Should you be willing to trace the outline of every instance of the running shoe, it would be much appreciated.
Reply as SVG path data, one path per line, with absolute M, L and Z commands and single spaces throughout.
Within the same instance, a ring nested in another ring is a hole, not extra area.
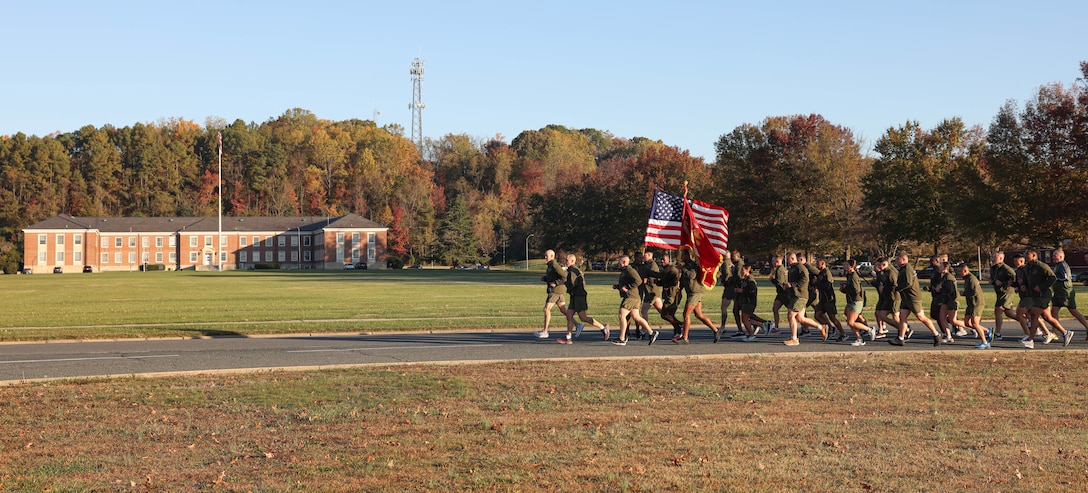
M 1053 333 L 1048 333 L 1044 340 L 1044 345 L 1046 345 L 1050 344 L 1053 340 L 1057 339 L 1057 336 Z
M 683 338 L 682 334 L 676 334 L 671 340 L 674 342 Z
M 911 339 L 914 333 L 914 331 L 912 328 L 908 327 L 906 333 L 905 341 Z
M 746 333 L 738 330 L 738 331 L 731 335 L 730 337 L 742 337 L 746 335 Z
M 653 330 L 649 335 L 649 340 L 648 345 L 652 345 L 658 338 L 660 334 L 660 330 Z
M 1063 347 L 1068 346 L 1072 340 L 1072 339 L 1074 335 L 1074 331 L 1070 330 L 1067 330 L 1063 337 Z
M 852 344 L 851 342 L 851 346 L 859 347 L 860 346 L 864 346 L 866 345 L 865 341 L 861 338 L 857 338 Z
M 549 337 L 549 332 L 547 331 L 536 331 L 538 332 L 534 332 L 534 336 L 539 339 L 548 339 Z
M 976 349 L 987 349 L 991 348 L 991 344 L 987 342 L 982 343 L 975 346 Z
M 754 342 L 757 340 L 756 336 L 752 335 L 750 336 L 748 336 L 742 339 L 743 342 Z
M 609 324 L 606 324 L 602 331 L 604 338 L 605 341 L 609 340 L 610 334 Z
M 1034 341 L 1029 339 L 1025 340 L 1026 339 L 1022 339 L 1019 341 L 1021 345 L 1025 347 L 1025 348 L 1032 349 L 1034 348 Z
M 770 331 L 769 330 L 769 334 L 775 335 L 781 333 L 781 329 L 778 327 L 772 327 Z
M 615 340 L 613 341 L 610 342 L 614 345 L 621 346 L 626 346 L 627 342 L 626 340 Z
M 672 342 L 679 345 L 685 345 L 689 344 L 689 340 L 681 337 L 682 338 L 673 338 Z
M 988 330 L 987 334 L 986 343 L 991 343 L 995 338 L 994 329 L 993 327 L 989 327 Z
M 822 340 L 826 342 L 828 339 L 828 335 L 829 337 L 828 331 L 825 327 L 821 325 L 820 330 L 820 332 Z
M 949 344 L 954 342 L 954 340 L 952 337 L 946 336 L 941 339 L 941 342 L 945 344 Z
M 968 333 L 965 329 L 966 328 L 959 328 L 955 334 L 955 336 L 960 337 L 965 337 L 969 334 Z
M 585 325 L 582 323 L 578 323 L 575 328 L 574 337 L 574 338 L 578 338 L 581 335 Z
M 940 345 L 942 341 L 942 339 L 940 335 L 934 334 L 933 337 L 933 346 L 936 347 Z
M 712 329 L 713 331 L 713 341 L 714 343 L 718 343 L 720 339 L 721 335 L 721 330 L 717 329 Z M 679 336 L 677 337 L 681 337 L 683 336 Z
M 876 340 L 878 335 L 877 332 L 876 328 L 870 327 L 868 331 L 868 335 L 870 339 L 870 341 L 872 341 Z
M 562 344 L 572 344 L 572 340 L 567 338 L 558 338 L 555 342 Z
M 896 337 L 888 340 L 888 341 L 891 345 L 900 346 L 904 346 L 905 340 L 898 337 Z
M 789 339 L 785 341 L 783 341 L 783 344 L 787 346 L 798 346 L 799 344 L 799 340 L 795 338 L 793 339 Z

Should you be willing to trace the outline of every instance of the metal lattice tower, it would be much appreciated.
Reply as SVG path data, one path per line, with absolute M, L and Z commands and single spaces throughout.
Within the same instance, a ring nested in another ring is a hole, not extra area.
M 411 73 L 413 82 L 413 102 L 409 105 L 412 112 L 412 120 L 411 139 L 418 147 L 422 147 L 423 143 L 422 124 L 422 111 L 425 106 L 421 99 L 421 89 L 424 71 L 424 63 L 421 59 L 415 58 L 412 63 Z

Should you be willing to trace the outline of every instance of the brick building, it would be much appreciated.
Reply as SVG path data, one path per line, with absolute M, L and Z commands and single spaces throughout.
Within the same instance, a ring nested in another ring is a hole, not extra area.
M 287 269 L 342 269 L 347 264 L 366 263 L 368 268 L 386 268 L 387 227 L 352 213 L 337 217 L 223 217 L 221 236 L 217 217 L 78 217 L 58 215 L 24 228 L 24 267 L 35 273 L 49 273 L 59 266 L 63 272 L 81 272 L 86 265 L 95 271 L 131 271 L 154 265 L 169 270 L 217 270 L 250 269 L 259 264 Z

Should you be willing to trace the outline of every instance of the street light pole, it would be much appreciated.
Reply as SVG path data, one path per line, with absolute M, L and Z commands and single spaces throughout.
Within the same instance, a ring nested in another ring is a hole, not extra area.
M 529 252 L 528 247 L 529 239 L 534 236 L 534 234 L 530 234 L 526 237 L 525 246 L 525 266 L 527 271 L 529 267 Z

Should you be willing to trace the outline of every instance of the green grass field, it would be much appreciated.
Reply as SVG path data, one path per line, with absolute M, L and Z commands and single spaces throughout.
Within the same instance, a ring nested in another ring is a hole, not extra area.
M 237 271 L 221 273 L 173 272 L 150 272 L 12 276 L 0 276 L 0 341 L 146 338 L 305 333 L 442 330 L 495 330 L 541 328 L 541 310 L 546 292 L 538 271 L 410 269 L 361 271 Z M 618 275 L 614 273 L 588 273 L 590 315 L 613 323 L 619 297 L 611 287 Z M 760 280 L 760 302 L 756 312 L 769 315 L 774 291 L 766 280 Z M 705 312 L 719 323 L 720 286 L 709 295 Z M 664 323 L 653 313 L 651 323 Z

